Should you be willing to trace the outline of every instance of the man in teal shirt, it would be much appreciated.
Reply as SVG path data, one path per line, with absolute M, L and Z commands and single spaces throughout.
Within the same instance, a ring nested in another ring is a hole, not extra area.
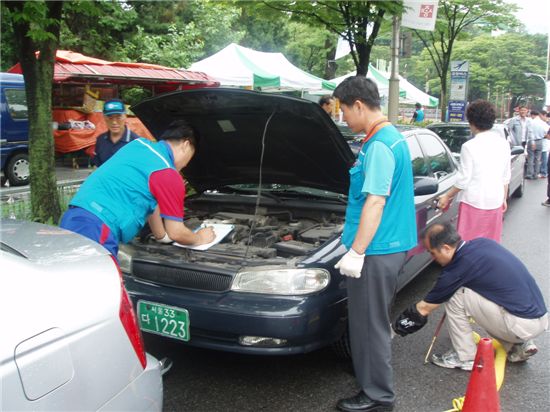
M 410 123 L 420 123 L 424 121 L 424 116 L 425 118 L 424 111 L 420 103 L 416 103 L 415 106 L 415 110 L 413 114 L 413 116 Z
M 390 308 L 397 289 L 397 277 L 405 262 L 406 252 L 416 246 L 417 239 L 412 169 L 410 154 L 406 140 L 383 115 L 380 108 L 380 98 L 376 84 L 366 77 L 356 76 L 345 79 L 334 91 L 334 96 L 340 100 L 344 119 L 353 132 L 364 132 L 366 136 L 356 162 L 350 170 L 350 186 L 342 242 L 349 250 L 336 265 L 342 275 L 347 275 L 349 328 L 354 371 L 362 391 L 353 397 L 339 400 L 337 408 L 344 411 L 375 411 L 392 410 L 395 400 L 391 362 L 391 345 Z

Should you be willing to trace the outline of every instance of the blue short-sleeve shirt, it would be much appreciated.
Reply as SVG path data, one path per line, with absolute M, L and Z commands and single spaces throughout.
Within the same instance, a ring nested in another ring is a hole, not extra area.
M 366 255 L 376 255 L 396 253 L 406 251 L 416 246 L 417 242 L 412 166 L 408 146 L 404 138 L 393 126 L 389 125 L 381 129 L 364 144 L 360 151 L 356 162 L 350 170 L 350 184 L 344 229 L 342 236 L 342 243 L 349 249 L 353 243 L 359 224 L 362 210 L 368 194 L 386 196 L 386 201 L 381 222 L 374 237 L 365 252 Z

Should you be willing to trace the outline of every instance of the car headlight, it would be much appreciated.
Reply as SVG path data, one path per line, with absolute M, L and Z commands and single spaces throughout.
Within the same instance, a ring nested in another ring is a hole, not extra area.
M 126 249 L 124 245 L 120 245 L 117 257 L 118 258 L 119 266 L 122 272 L 127 274 L 131 274 L 132 272 L 132 256 Z
M 328 285 L 330 279 L 330 275 L 328 271 L 324 269 L 312 268 L 299 268 L 297 269 L 267 269 L 243 271 L 238 273 L 232 283 L 231 290 L 235 291 L 266 294 L 283 295 L 304 295 L 320 291 Z

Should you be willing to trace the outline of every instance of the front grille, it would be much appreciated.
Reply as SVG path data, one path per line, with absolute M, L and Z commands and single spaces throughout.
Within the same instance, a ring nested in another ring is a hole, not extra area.
M 132 273 L 134 277 L 155 283 L 178 288 L 219 292 L 229 290 L 232 280 L 232 276 L 216 273 L 211 273 L 207 272 L 161 265 L 153 263 L 134 261 Z

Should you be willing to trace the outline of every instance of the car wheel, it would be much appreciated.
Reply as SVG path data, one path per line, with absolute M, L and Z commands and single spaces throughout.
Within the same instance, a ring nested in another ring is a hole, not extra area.
M 6 175 L 8 179 L 11 186 L 18 186 L 25 185 L 29 183 L 29 161 L 28 154 L 24 153 L 19 153 L 12 157 L 8 163 L 6 170 Z
M 343 334 L 340 339 L 332 344 L 332 349 L 335 354 L 339 359 L 343 360 L 347 360 L 351 359 L 351 348 L 350 343 L 349 330 L 347 326 Z
M 520 198 L 522 197 L 524 193 L 525 178 L 523 175 L 521 183 L 517 189 L 513 192 L 512 197 L 516 198 Z

